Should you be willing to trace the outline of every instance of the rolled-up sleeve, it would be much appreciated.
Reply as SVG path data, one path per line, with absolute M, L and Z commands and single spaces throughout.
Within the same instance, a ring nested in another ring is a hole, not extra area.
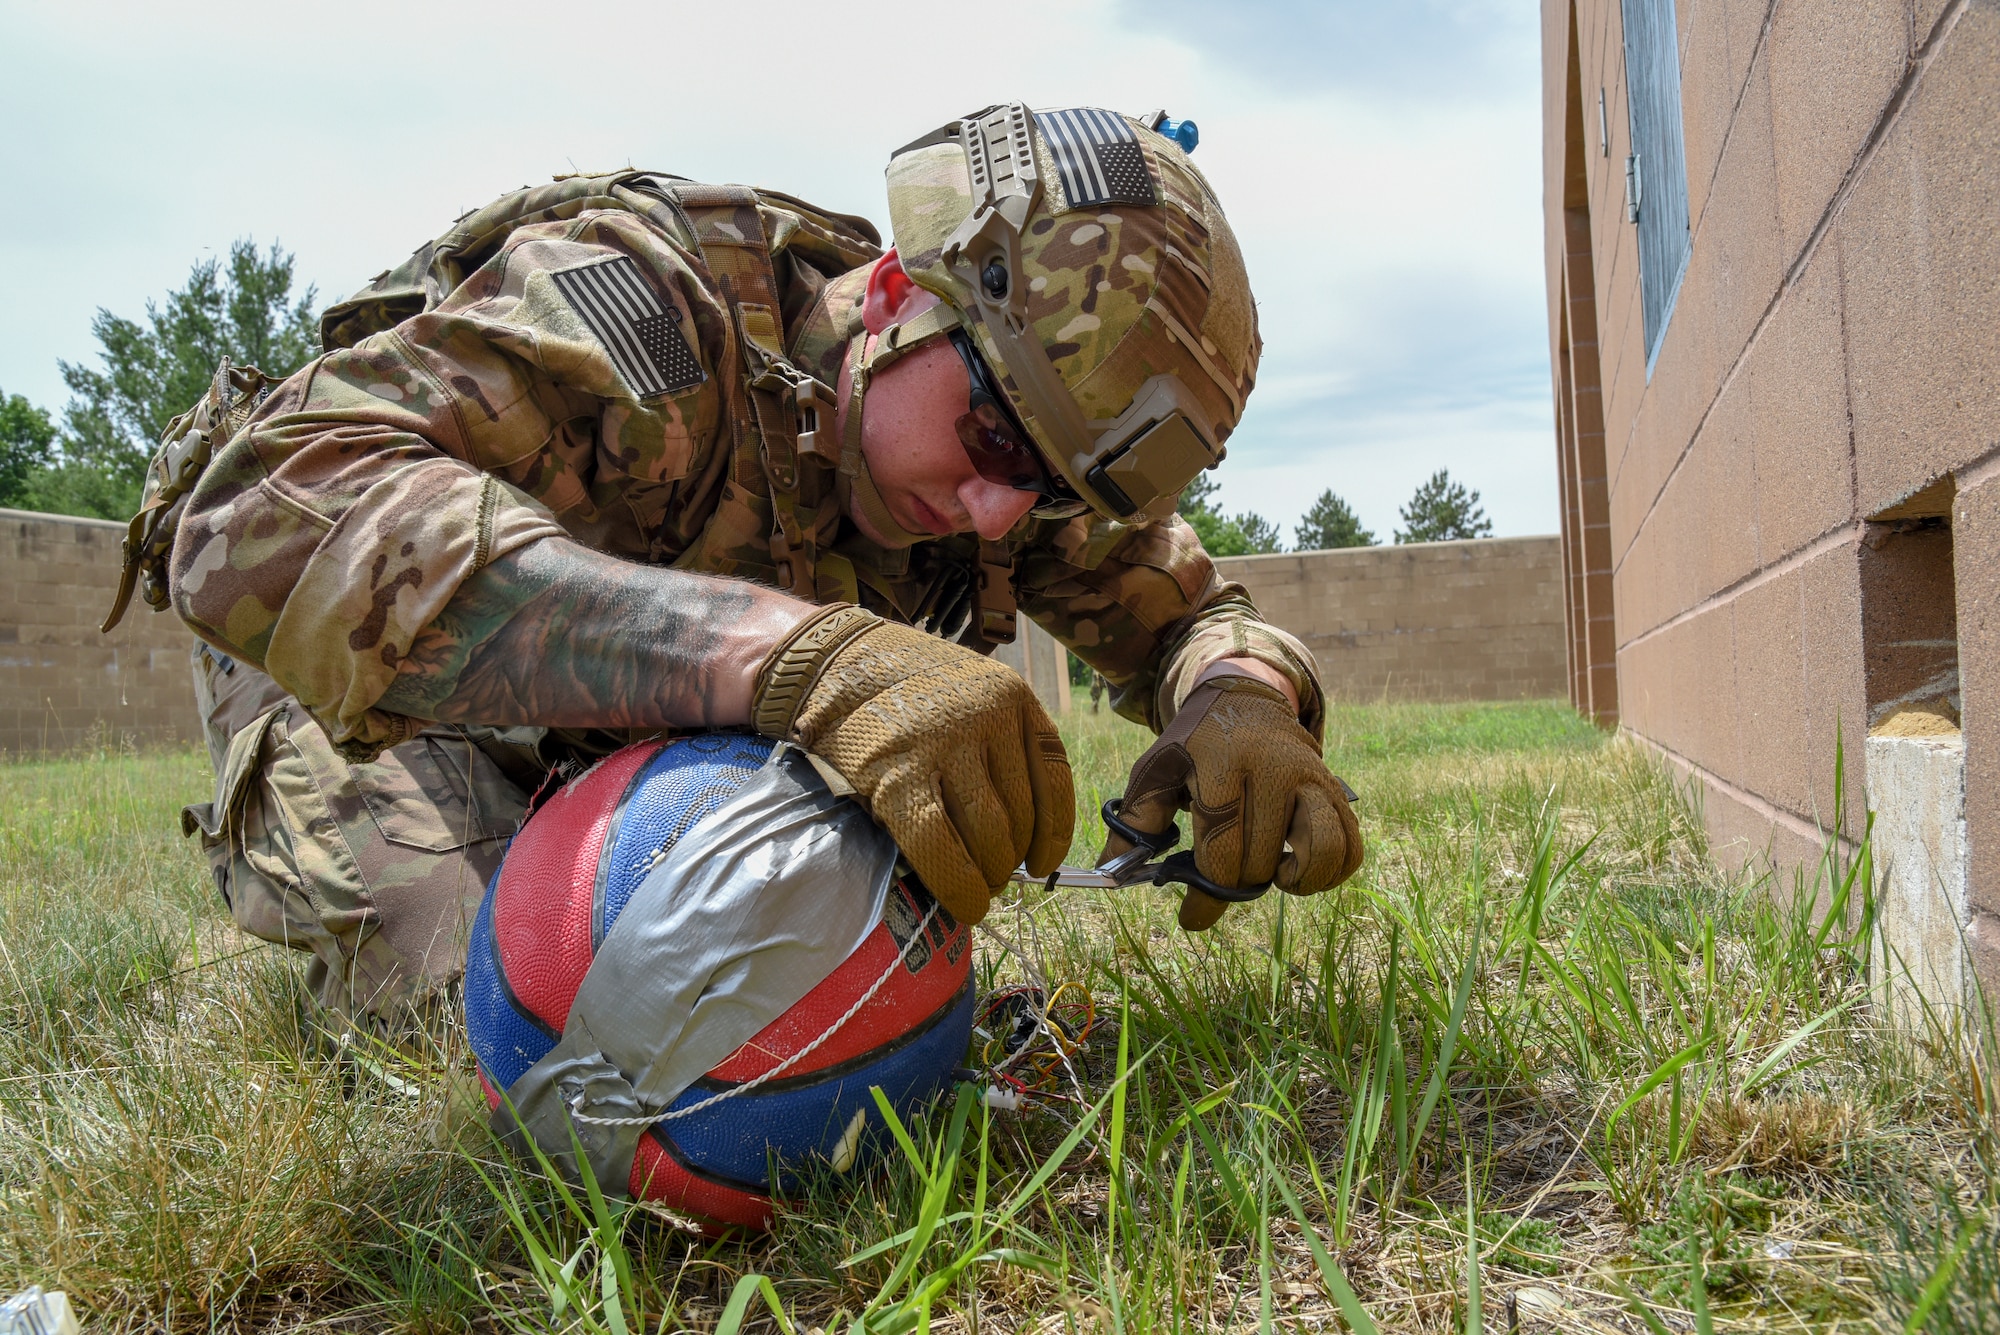
M 670 317 L 685 331 L 709 316 L 683 254 L 628 215 L 608 212 L 523 230 L 437 308 L 316 361 L 288 379 L 214 458 L 191 497 L 176 540 L 170 580 L 177 611 L 201 637 L 261 667 L 298 697 L 338 742 L 368 745 L 402 736 L 408 722 L 375 708 L 423 633 L 425 659 L 456 658 L 429 628 L 463 582 L 486 563 L 531 543 L 600 521 L 605 508 L 629 504 L 633 492 L 661 494 L 686 473 L 697 440 L 713 432 L 718 414 L 713 378 L 694 338 L 695 382 L 663 394 L 632 386 L 592 326 L 566 302 L 552 274 L 586 265 L 632 261 Z

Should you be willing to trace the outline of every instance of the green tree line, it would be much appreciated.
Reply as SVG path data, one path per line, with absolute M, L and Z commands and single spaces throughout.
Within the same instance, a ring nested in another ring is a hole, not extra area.
M 185 285 L 158 302 L 148 301 L 144 320 L 129 319 L 100 308 L 91 324 L 102 368 L 60 361 L 61 374 L 71 396 L 60 420 L 22 395 L 0 392 L 0 507 L 124 520 L 138 507 L 147 465 L 169 421 L 200 399 L 223 356 L 282 377 L 306 363 L 318 350 L 315 288 L 294 296 L 295 258 L 275 244 L 261 251 L 252 240 L 232 244 L 228 255 L 195 262 Z
M 1410 501 L 1398 510 L 1404 525 L 1393 532 L 1395 543 L 1448 541 L 1491 536 L 1493 526 L 1480 504 L 1480 493 L 1450 478 L 1447 470 L 1440 469 L 1416 489 Z M 1218 484 L 1205 474 L 1197 476 L 1181 495 L 1178 509 L 1213 557 L 1271 553 L 1286 551 L 1278 525 L 1251 510 L 1225 515 L 1217 503 Z M 1324 490 L 1294 528 L 1294 552 L 1377 545 L 1378 538 L 1362 524 L 1352 507 L 1331 489 Z

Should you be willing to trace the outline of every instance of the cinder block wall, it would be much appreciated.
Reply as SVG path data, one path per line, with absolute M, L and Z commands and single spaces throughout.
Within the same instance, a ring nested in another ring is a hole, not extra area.
M 1308 643 L 1336 696 L 1353 699 L 1513 699 L 1561 695 L 1565 682 L 1560 558 L 1556 537 L 1535 537 L 1394 546 L 1218 560 L 1223 577 L 1243 584 L 1266 616 Z M 63 751 L 99 738 L 142 745 L 199 740 L 187 664 L 192 636 L 176 618 L 136 602 L 111 636 L 97 631 L 116 589 L 122 524 L 0 509 L 0 752 L 13 755 Z M 1052 712 L 1068 708 L 1069 690 L 1061 646 L 1024 618 L 1022 641 L 999 656 L 1028 676 Z
M 1013 642 L 999 647 L 992 656 L 1022 675 L 1050 714 L 1066 713 L 1072 704 L 1066 651 L 1058 641 L 1039 625 L 1023 616 L 1017 619 L 1017 637 Z
M 1489 700 L 1561 696 L 1566 686 L 1561 554 L 1556 536 L 1382 546 L 1293 554 L 1222 558 L 1215 563 L 1223 577 L 1243 584 L 1266 618 L 1298 636 L 1314 651 L 1332 693 L 1346 699 Z
M 1599 487 L 1613 589 L 1618 707 L 1623 725 L 1700 783 L 1713 844 L 1722 857 L 1809 867 L 1836 815 L 1859 831 L 1867 782 L 1863 736 L 1901 693 L 1884 683 L 1923 666 L 1893 660 L 1948 644 L 1961 673 L 1972 944 L 1989 986 L 2000 996 L 2000 568 L 2000 19 L 1994 0 L 1893 0 L 1861 5 L 1792 0 L 1677 0 L 1691 251 L 1654 364 L 1647 366 L 1636 228 L 1627 220 L 1625 159 L 1632 148 L 1619 0 L 1543 0 L 1546 254 L 1558 414 L 1572 445 L 1588 446 L 1601 409 L 1603 476 L 1576 475 L 1585 509 Z M 1948 532 L 1939 587 L 1908 603 L 1896 569 L 1924 573 L 1923 545 Z M 1913 636 L 1897 629 L 1915 611 L 1935 628 Z M 1835 759 L 1845 763 L 1844 811 L 1835 809 Z
M 15 755 L 68 750 L 94 740 L 147 745 L 197 739 L 189 660 L 192 635 L 172 613 L 155 613 L 138 600 L 108 637 L 97 630 L 117 589 L 122 524 L 0 509 L 0 752 Z

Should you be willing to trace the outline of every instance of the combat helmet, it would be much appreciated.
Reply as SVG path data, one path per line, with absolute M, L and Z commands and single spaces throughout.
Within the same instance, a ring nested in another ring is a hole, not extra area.
M 1188 159 L 1193 126 L 1087 108 L 1036 112 L 1019 103 L 992 106 L 941 127 L 894 153 L 886 171 L 892 230 L 903 267 L 916 284 L 943 299 L 941 310 L 973 340 L 1018 418 L 1067 491 L 1102 516 L 1124 520 L 1165 516 L 1195 474 L 1220 462 L 1253 384 L 1261 346 L 1252 296 L 1238 244 L 1209 185 Z

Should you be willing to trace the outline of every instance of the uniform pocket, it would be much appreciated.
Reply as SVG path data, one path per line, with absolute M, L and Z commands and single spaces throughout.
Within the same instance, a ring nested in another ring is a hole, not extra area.
M 384 752 L 376 762 L 352 767 L 353 781 L 383 839 L 388 843 L 428 852 L 446 852 L 514 832 L 523 811 L 520 794 L 479 746 L 461 733 L 441 731 L 422 734 L 418 739 Z
M 287 706 L 281 703 L 265 711 L 230 738 L 218 771 L 216 788 L 211 803 L 183 808 L 181 815 L 183 837 L 190 836 L 199 830 L 208 844 L 221 840 L 240 823 L 242 810 L 252 783 L 259 775 L 263 766 L 264 740 L 273 723 L 286 712 Z

